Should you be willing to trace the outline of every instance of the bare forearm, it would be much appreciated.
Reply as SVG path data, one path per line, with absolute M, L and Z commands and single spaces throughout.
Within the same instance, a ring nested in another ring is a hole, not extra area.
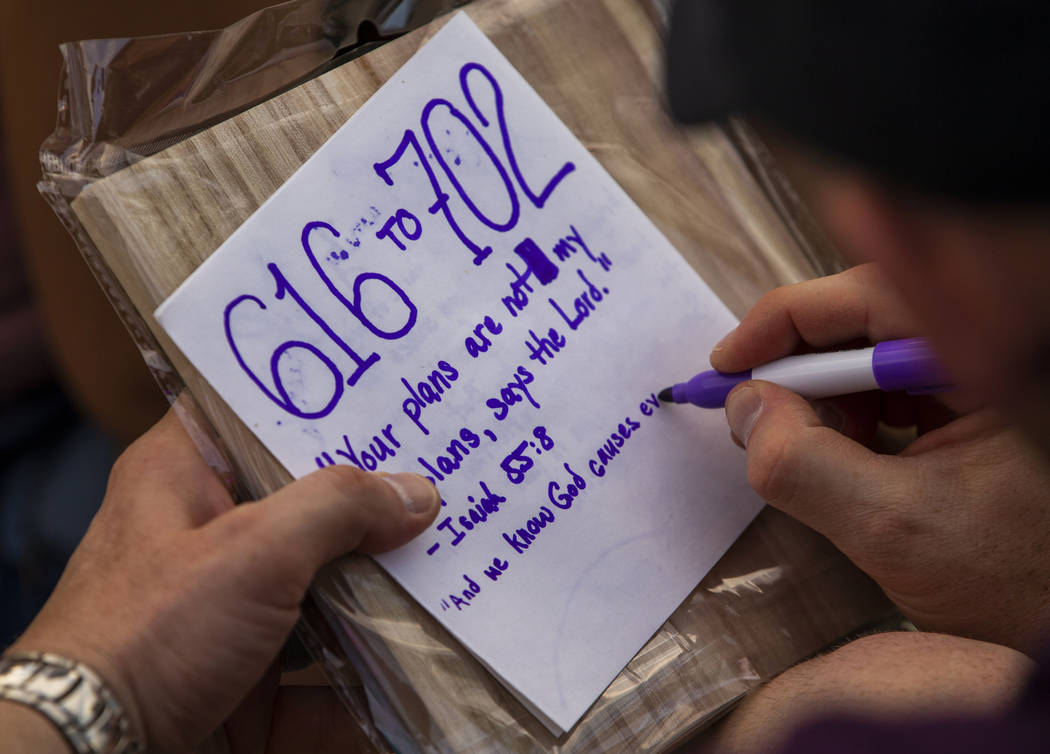
M 909 633 L 890 633 L 864 637 L 831 653 L 800 664 L 753 693 L 715 729 L 678 754 L 738 754 L 776 751 L 781 743 L 806 722 L 829 715 L 848 714 L 875 720 L 897 720 L 947 714 L 979 715 L 995 712 L 1009 706 L 1019 695 L 1034 664 L 1018 651 L 991 644 L 939 634 Z
M 4 731 L 4 751 L 10 754 L 68 754 L 71 750 L 58 730 L 42 715 L 26 705 L 5 700 L 0 700 L 0 730 Z

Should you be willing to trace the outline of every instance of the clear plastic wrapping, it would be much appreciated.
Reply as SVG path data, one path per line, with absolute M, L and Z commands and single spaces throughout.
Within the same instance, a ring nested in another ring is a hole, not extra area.
M 139 39 L 101 40 L 65 45 L 58 127 L 42 148 L 42 192 L 77 241 L 163 389 L 172 401 L 208 459 L 245 499 L 265 495 L 289 477 L 155 325 L 150 312 L 434 32 L 455 2 L 328 2 L 300 0 L 268 8 L 224 30 Z M 889 606 L 877 588 L 818 535 L 773 510 L 766 510 L 616 679 L 575 728 L 557 739 L 526 711 L 492 676 L 370 559 L 353 555 L 332 564 L 318 576 L 299 633 L 379 751 L 664 752 L 709 722 L 763 680 L 886 614 Z M 479 0 L 466 10 L 733 311 L 741 315 L 765 289 L 835 270 L 837 262 L 744 122 L 684 135 L 667 123 L 660 93 L 660 5 L 608 0 Z M 276 140 L 288 146 L 281 160 L 268 162 L 260 149 Z M 254 176 L 249 183 L 228 180 L 234 170 Z M 414 26 L 428 26 L 386 43 Z M 544 55 L 566 57 L 546 66 Z

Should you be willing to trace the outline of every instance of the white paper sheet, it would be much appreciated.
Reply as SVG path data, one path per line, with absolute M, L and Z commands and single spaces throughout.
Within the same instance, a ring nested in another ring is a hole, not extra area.
M 370 470 L 416 471 L 435 478 L 445 504 L 434 526 L 415 541 L 378 559 L 398 581 L 556 731 L 569 729 L 749 523 L 761 505 L 746 484 L 742 453 L 730 443 L 722 412 L 659 405 L 654 392 L 703 368 L 711 345 L 735 324 L 733 317 L 651 223 L 465 14 L 459 14 L 398 72 L 157 311 L 158 319 L 180 348 L 290 472 L 298 477 L 329 463 L 354 463 Z

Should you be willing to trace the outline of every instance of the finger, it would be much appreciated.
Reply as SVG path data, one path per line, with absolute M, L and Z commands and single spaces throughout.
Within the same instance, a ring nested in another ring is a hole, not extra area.
M 314 472 L 290 484 L 259 502 L 242 505 L 210 523 L 206 528 L 220 546 L 239 546 L 245 549 L 251 577 L 264 584 L 272 577 L 303 588 L 322 565 L 352 550 L 374 553 L 386 551 L 405 543 L 423 531 L 435 518 L 440 501 L 437 491 L 429 481 L 415 474 L 374 474 L 347 465 L 336 465 Z
M 106 505 L 121 509 L 114 514 L 124 518 L 144 516 L 158 530 L 186 529 L 201 525 L 233 507 L 233 502 L 226 487 L 203 458 L 174 411 L 170 409 L 155 425 L 125 450 L 115 463 L 110 476 Z
M 852 541 L 894 496 L 892 486 L 904 470 L 891 467 L 892 458 L 877 455 L 849 438 L 823 425 L 810 404 L 795 393 L 770 383 L 755 381 L 738 386 L 727 398 L 726 411 L 732 431 L 746 446 L 749 483 L 764 500 L 827 536 L 842 547 Z
M 817 416 L 824 425 L 863 445 L 867 445 L 874 435 L 878 425 L 881 402 L 881 394 L 875 390 L 866 392 L 810 401 Z
M 944 426 L 960 418 L 962 414 L 954 410 L 950 405 L 946 405 L 943 401 L 928 396 L 924 396 L 918 401 L 916 421 L 918 434 L 922 435 Z
M 940 450 L 951 449 L 958 453 L 958 446 L 972 443 L 978 439 L 1001 434 L 1007 425 L 999 414 L 991 410 L 984 410 L 963 416 L 940 427 L 931 430 L 921 435 L 900 453 L 905 457 L 919 456 Z
M 914 426 L 918 423 L 919 402 L 917 398 L 904 392 L 889 392 L 880 394 L 882 398 L 881 417 L 883 422 L 892 427 L 909 427 Z
M 920 331 L 916 319 L 876 265 L 863 265 L 835 275 L 774 290 L 762 298 L 736 328 L 711 353 L 711 364 L 715 369 L 725 372 L 739 372 L 794 353 L 803 345 L 825 348 L 858 339 L 874 342 L 917 335 Z

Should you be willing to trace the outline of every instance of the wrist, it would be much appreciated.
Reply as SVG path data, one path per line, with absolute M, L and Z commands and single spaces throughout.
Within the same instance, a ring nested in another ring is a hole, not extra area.
M 117 675 L 107 663 L 90 659 L 91 652 L 80 648 L 67 650 L 60 643 L 38 644 L 31 638 L 20 640 L 0 656 L 0 699 L 6 707 L 22 707 L 49 724 L 67 749 L 82 754 L 138 754 L 146 749 L 139 716 L 130 712 L 134 708 L 125 700 L 134 698 L 127 686 L 110 681 Z M 23 723 L 34 737 L 39 736 L 39 724 Z
M 0 728 L 3 732 L 5 750 L 11 754 L 67 754 L 72 751 L 64 737 L 50 721 L 36 710 L 28 706 L 0 698 Z

